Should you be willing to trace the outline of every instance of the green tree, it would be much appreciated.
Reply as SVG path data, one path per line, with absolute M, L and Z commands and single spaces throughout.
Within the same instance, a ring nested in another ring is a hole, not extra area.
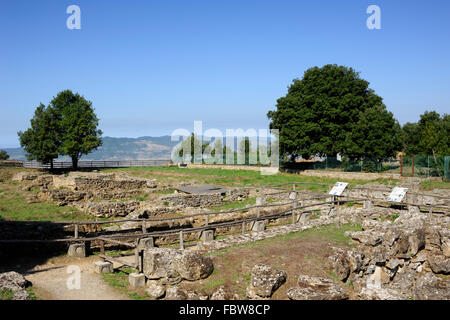
M 24 132 L 20 131 L 18 133 L 20 143 L 26 152 L 26 156 L 28 160 L 37 160 L 45 164 L 50 163 L 52 170 L 53 168 L 53 159 L 58 158 L 58 151 L 61 145 L 58 118 L 53 108 L 47 107 L 41 103 L 36 109 L 33 117 L 30 121 L 31 127 Z
M 402 136 L 403 150 L 407 156 L 411 156 L 413 155 L 420 154 L 420 138 L 419 127 L 418 123 L 412 123 L 408 122 L 403 125 L 401 134 Z
M 200 151 L 201 149 L 202 154 L 205 149 L 207 145 L 208 144 L 202 144 L 202 140 L 201 140 L 194 135 L 194 133 L 191 133 L 191 136 L 183 140 L 180 146 L 175 150 L 175 154 L 179 156 L 182 160 L 183 162 L 185 161 L 192 162 L 194 161 L 195 151 Z M 197 155 L 197 161 L 199 161 L 200 160 L 202 155 Z M 186 150 L 189 154 L 190 152 L 190 158 L 189 155 L 183 154 Z
M 102 131 L 97 128 L 99 121 L 92 106 L 92 102 L 88 101 L 82 96 L 69 90 L 66 90 L 59 93 L 50 103 L 51 107 L 55 110 L 58 120 L 61 143 L 59 150 L 60 155 L 67 155 L 71 157 L 73 169 L 77 169 L 79 159 L 83 155 L 85 155 L 98 148 L 102 143 L 101 137 Z
M 391 112 L 387 111 L 384 105 L 377 105 L 360 112 L 358 120 L 354 125 L 352 129 L 347 136 L 346 145 L 343 153 L 353 160 L 358 159 L 364 159 L 371 166 L 370 161 L 373 160 L 373 169 L 377 169 L 382 160 L 386 158 L 395 156 L 402 147 L 401 132 L 401 128 L 398 122 L 393 116 Z
M 347 144 L 351 143 L 347 137 L 359 119 L 360 114 L 367 109 L 382 105 L 382 98 L 375 94 L 373 90 L 369 88 L 369 82 L 360 78 L 358 73 L 351 68 L 334 65 L 326 65 L 320 68 L 314 67 L 306 70 L 302 79 L 294 79 L 288 90 L 287 95 L 277 100 L 276 110 L 268 112 L 267 116 L 271 120 L 270 129 L 279 129 L 280 156 L 290 156 L 291 160 L 301 154 L 305 159 L 313 155 L 322 155 L 335 156 L 339 153 L 343 154 L 353 146 Z
M 9 157 L 8 153 L 4 150 L 0 150 L 0 160 L 8 160 L 9 158 Z

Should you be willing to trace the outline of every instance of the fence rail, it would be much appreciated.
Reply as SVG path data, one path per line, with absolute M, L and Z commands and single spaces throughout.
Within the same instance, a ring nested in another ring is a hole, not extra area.
M 171 159 L 150 159 L 148 160 L 120 160 L 116 161 L 108 160 L 91 160 L 93 161 L 86 160 L 82 160 L 78 162 L 78 168 L 117 168 L 138 167 L 161 166 L 165 166 L 171 164 Z M 37 161 L 22 161 L 23 168 L 48 169 L 52 168 L 50 164 L 43 164 Z M 72 162 L 66 161 L 53 161 L 53 168 L 58 169 L 67 169 L 72 168 Z

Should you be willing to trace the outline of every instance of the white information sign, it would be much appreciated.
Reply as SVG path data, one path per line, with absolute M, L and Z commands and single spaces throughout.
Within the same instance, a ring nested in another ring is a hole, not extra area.
M 401 202 L 406 194 L 408 188 L 406 188 L 394 187 L 391 193 L 388 198 L 388 201 L 391 202 Z
M 347 186 L 349 184 L 345 182 L 336 182 L 336 183 L 330 191 L 329 194 L 332 195 L 336 196 L 340 196 Z

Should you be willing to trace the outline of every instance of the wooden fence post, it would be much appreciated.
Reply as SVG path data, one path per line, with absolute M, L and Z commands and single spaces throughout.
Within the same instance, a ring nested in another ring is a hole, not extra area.
M 183 231 L 180 231 L 179 237 L 180 245 L 180 249 L 184 249 L 184 242 L 183 235 Z

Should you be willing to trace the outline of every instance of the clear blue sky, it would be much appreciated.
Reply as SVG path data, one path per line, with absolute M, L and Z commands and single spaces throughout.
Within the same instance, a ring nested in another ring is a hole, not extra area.
M 450 1 L 313 0 L 303 1 L 228 0 L 138 1 L 64 0 L 42 1 L 0 0 L 0 147 L 18 147 L 17 131 L 27 129 L 35 108 L 42 102 L 47 104 L 60 90 L 69 89 L 80 93 L 93 102 L 105 135 L 119 137 L 155 136 L 169 134 L 178 127 L 193 130 L 193 120 L 203 120 L 204 128 L 268 128 L 267 111 L 274 108 L 277 99 L 285 94 L 293 78 L 301 77 L 307 68 L 332 63 L 350 66 L 360 72 L 400 122 L 417 121 L 422 111 L 434 109 L 440 113 L 450 113 Z M 81 7 L 81 30 L 69 30 L 66 26 L 66 8 L 73 3 Z M 366 7 L 376 3 L 381 9 L 381 30 L 369 30 L 366 26 Z

